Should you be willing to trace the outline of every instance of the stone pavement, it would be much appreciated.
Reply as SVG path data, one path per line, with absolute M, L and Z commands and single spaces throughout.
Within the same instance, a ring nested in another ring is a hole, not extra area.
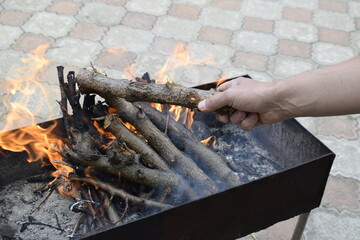
M 40 122 L 60 116 L 55 100 L 59 98 L 55 66 L 64 65 L 66 71 L 75 70 L 93 63 L 99 69 L 114 77 L 126 77 L 125 68 L 136 62 L 134 73 L 139 75 L 145 72 L 155 73 L 160 69 L 179 41 L 183 42 L 191 52 L 191 58 L 198 61 L 209 55 L 213 57 L 213 64 L 203 64 L 186 73 L 175 74 L 174 81 L 189 86 L 217 80 L 223 75 L 234 76 L 246 73 L 261 81 L 278 81 L 299 73 L 324 66 L 338 63 L 358 55 L 360 48 L 360 0 L 354 0 L 205 0 L 95 0 L 72 1 L 62 0 L 0 0 L 0 84 L 5 87 L 11 78 L 19 75 L 19 70 L 13 70 L 14 67 L 26 67 L 34 62 L 26 63 L 20 59 L 28 58 L 31 50 L 42 44 L 49 44 L 44 56 L 51 61 L 43 73 L 38 77 L 49 96 L 51 106 L 46 106 L 40 96 L 42 91 L 34 91 L 34 97 L 28 104 L 31 109 L 38 110 L 34 120 Z M 360 160 L 359 115 L 348 116 L 299 119 L 304 126 L 333 150 L 337 155 L 327 186 L 321 207 L 313 211 L 306 227 L 303 239 L 309 240 L 328 239 L 360 239 Z M 289 239 L 297 219 L 289 219 L 243 239 Z M 4 126 L 4 119 L 8 111 L 6 104 L 0 103 L 0 127 Z M 0 98 L 6 99 L 6 87 L 0 89 Z M 128 51 L 124 54 L 118 54 L 124 46 Z M 20 96 L 11 96 L 12 100 L 16 99 Z M 21 126 L 25 122 L 20 122 L 15 126 Z M 27 118 L 20 112 L 23 120 Z

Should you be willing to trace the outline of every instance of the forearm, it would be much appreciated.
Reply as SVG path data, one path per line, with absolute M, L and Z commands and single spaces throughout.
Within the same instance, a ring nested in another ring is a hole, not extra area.
M 274 94 L 279 106 L 281 118 L 285 118 L 305 116 L 320 116 L 339 115 L 360 113 L 360 57 L 355 58 L 340 64 L 319 69 L 301 74 L 280 82 L 274 83 Z

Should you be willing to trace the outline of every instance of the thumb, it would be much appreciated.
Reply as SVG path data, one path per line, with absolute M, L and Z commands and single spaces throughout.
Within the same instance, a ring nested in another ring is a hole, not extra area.
M 198 107 L 200 111 L 207 112 L 212 112 L 214 111 L 230 104 L 230 101 L 225 92 L 217 92 L 217 93 L 209 98 L 202 101 L 198 104 Z

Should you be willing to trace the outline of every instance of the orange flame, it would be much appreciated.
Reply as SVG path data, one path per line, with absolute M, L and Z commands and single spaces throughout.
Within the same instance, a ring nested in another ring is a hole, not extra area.
M 48 105 L 48 109 L 53 109 L 50 98 L 47 91 L 38 80 L 40 74 L 47 65 L 49 65 L 49 61 L 44 56 L 49 45 L 41 45 L 29 54 L 28 58 L 21 59 L 26 65 L 26 67 L 19 67 L 11 70 L 16 72 L 16 78 L 7 77 L 6 84 L 7 93 L 4 98 L 4 105 L 7 109 L 7 114 L 5 117 L 5 125 L 0 134 L 0 148 L 14 152 L 20 152 L 24 151 L 28 153 L 28 161 L 32 162 L 41 160 L 44 165 L 44 159 L 48 159 L 54 166 L 58 170 L 58 174 L 67 174 L 73 171 L 72 168 L 62 164 L 55 163 L 54 160 L 61 161 L 62 157 L 57 150 L 61 150 L 62 142 L 58 137 L 51 132 L 58 126 L 56 122 L 52 123 L 49 127 L 45 128 L 35 124 L 35 116 L 40 111 L 43 104 L 37 104 L 33 110 L 28 107 L 31 105 L 35 105 L 34 102 L 40 100 Z M 19 127 L 24 127 L 18 130 L 8 131 Z M 32 125 L 27 127 L 22 126 Z
M 215 84 L 216 84 L 216 88 L 218 88 L 221 84 L 225 82 L 228 77 L 228 75 L 226 74 L 222 76 Z
M 103 135 L 108 139 L 116 139 L 116 137 L 110 132 L 104 131 L 99 125 L 97 121 L 94 121 L 93 123 L 98 132 Z
M 125 46 L 121 46 L 117 49 L 118 48 L 111 48 L 111 47 L 107 49 L 107 51 L 116 55 L 119 55 L 124 53 L 128 51 L 127 50 Z
M 201 141 L 201 143 L 205 145 L 206 146 L 207 146 L 212 138 L 212 136 L 209 137 Z

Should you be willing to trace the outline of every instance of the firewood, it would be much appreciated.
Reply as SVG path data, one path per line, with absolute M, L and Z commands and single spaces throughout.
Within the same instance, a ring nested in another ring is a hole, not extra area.
M 206 195 L 216 192 L 217 188 L 212 180 L 187 156 L 176 147 L 167 136 L 156 127 L 147 117 L 142 110 L 137 108 L 131 103 L 121 98 L 117 98 L 110 95 L 102 95 L 106 100 L 108 104 L 116 109 L 118 114 L 123 120 L 132 124 L 147 140 L 150 146 L 156 150 L 161 155 L 165 161 L 183 176 L 191 182 L 189 183 L 199 187 L 199 191 Z
M 113 96 L 123 98 L 130 102 L 138 102 L 136 101 L 149 102 L 177 105 L 193 109 L 197 108 L 198 103 L 202 100 L 206 99 L 215 94 L 216 90 L 204 90 L 186 87 L 175 84 L 168 83 L 166 84 L 159 84 L 143 82 L 133 82 L 126 79 L 113 79 L 101 74 L 82 69 L 78 73 L 76 77 L 76 81 L 79 85 L 80 91 L 83 93 L 96 93 L 102 96 L 112 95 Z M 221 108 L 221 112 L 227 112 L 232 111 L 230 107 Z
M 134 104 L 136 106 L 141 106 L 147 116 L 161 131 L 165 132 L 166 124 L 167 126 L 167 133 L 170 138 L 175 145 L 186 153 L 194 159 L 198 164 L 198 165 L 203 167 L 205 171 L 210 177 L 213 176 L 215 180 L 225 183 L 228 187 L 232 187 L 237 186 L 241 184 L 239 177 L 226 165 L 226 160 L 221 156 L 207 147 L 202 144 L 199 139 L 198 139 L 183 125 L 172 118 L 168 119 L 166 115 L 152 107 L 148 104 L 139 102 Z

